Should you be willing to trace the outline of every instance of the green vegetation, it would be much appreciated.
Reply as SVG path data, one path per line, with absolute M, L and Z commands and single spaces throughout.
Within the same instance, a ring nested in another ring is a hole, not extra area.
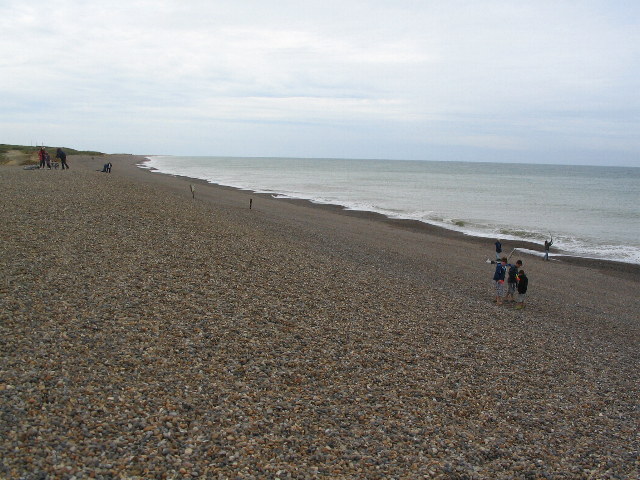
M 38 158 L 37 153 L 40 147 L 38 146 L 26 146 L 16 145 L 0 144 L 0 164 L 11 165 L 21 165 L 38 164 Z M 60 147 L 69 155 L 86 155 L 99 156 L 104 154 L 100 152 L 90 151 L 80 151 L 66 147 Z M 53 160 L 57 147 L 45 146 Z

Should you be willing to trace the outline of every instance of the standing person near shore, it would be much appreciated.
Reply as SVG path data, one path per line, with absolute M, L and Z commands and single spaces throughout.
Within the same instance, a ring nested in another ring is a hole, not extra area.
M 517 302 L 516 309 L 525 309 L 525 300 L 526 294 L 528 287 L 528 279 L 524 271 L 522 268 L 519 272 L 517 279 L 517 283 L 518 297 Z
M 64 168 L 69 169 L 69 167 L 66 161 L 66 153 L 60 148 L 57 149 L 56 158 L 60 158 L 61 165 L 63 170 L 66 169 Z
M 493 278 L 494 283 L 496 291 L 496 298 L 495 302 L 499 305 L 502 305 L 503 301 L 502 299 L 504 295 L 504 284 L 506 272 L 507 259 L 504 256 L 496 266 L 496 269 Z
M 553 239 L 551 235 L 549 242 L 545 238 L 544 247 L 544 260 L 548 261 L 549 259 L 549 252 L 550 248 L 553 243 Z
M 496 261 L 499 261 L 501 257 L 502 249 L 502 245 L 500 241 L 500 239 L 497 239 L 495 243 L 496 259 Z
M 515 264 L 507 264 L 506 267 L 508 267 L 507 287 L 507 293 L 505 298 L 505 302 L 512 301 L 510 302 L 515 302 L 515 295 L 517 284 L 517 278 L 519 269 L 521 268 L 523 264 L 521 260 L 517 260 Z

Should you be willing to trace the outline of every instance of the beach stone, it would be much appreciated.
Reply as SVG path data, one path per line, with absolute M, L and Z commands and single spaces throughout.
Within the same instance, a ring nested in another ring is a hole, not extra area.
M 490 291 L 478 283 L 486 265 L 473 265 L 472 254 L 480 249 L 474 242 L 425 235 L 379 222 L 264 198 L 259 211 L 236 207 L 233 200 L 244 194 L 217 188 L 214 203 L 202 200 L 210 187 L 203 185 L 195 202 L 171 187 L 182 180 L 124 175 L 126 156 L 113 158 L 114 173 L 107 178 L 92 169 L 91 159 L 75 159 L 66 176 L 1 167 L 0 224 L 4 229 L 0 253 L 0 423 L 0 477 L 13 478 L 536 478 L 635 478 L 638 471 L 638 318 L 637 281 L 612 276 L 616 288 L 602 292 L 602 272 L 567 265 L 531 265 L 530 272 L 542 294 L 524 311 L 516 312 L 490 304 Z M 550 281 L 569 286 L 577 274 L 582 280 L 574 289 L 543 285 L 548 268 L 555 269 Z M 42 209 L 45 198 L 68 208 Z

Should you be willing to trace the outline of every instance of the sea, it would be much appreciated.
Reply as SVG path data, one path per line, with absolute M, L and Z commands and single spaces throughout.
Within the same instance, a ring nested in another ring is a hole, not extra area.
M 315 203 L 339 205 L 347 209 L 375 212 L 394 218 L 415 220 L 476 236 L 488 238 L 489 252 L 496 239 L 529 241 L 541 244 L 552 236 L 557 255 L 567 255 L 640 264 L 640 168 L 620 167 L 425 161 L 300 158 L 151 156 L 140 166 L 160 173 L 201 179 L 211 183 L 272 195 L 277 198 L 305 199 Z

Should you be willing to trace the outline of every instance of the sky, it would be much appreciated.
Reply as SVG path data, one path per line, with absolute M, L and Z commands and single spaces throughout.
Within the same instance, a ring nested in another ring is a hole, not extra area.
M 187 155 L 482 161 L 640 166 L 640 2 L 633 0 L 575 1 L 463 0 L 301 0 L 255 1 L 231 0 L 0 0 L 0 143 L 61 146 L 115 153 Z

